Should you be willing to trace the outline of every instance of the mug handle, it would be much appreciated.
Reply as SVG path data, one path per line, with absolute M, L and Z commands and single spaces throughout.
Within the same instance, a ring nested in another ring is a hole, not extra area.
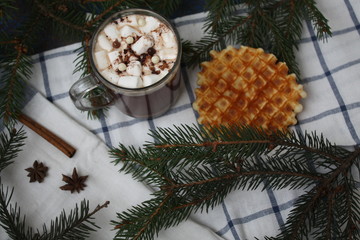
M 69 94 L 75 106 L 80 110 L 86 111 L 100 109 L 108 106 L 112 104 L 115 99 L 115 95 L 112 91 L 101 84 L 91 74 L 80 79 L 73 84 L 69 90 Z

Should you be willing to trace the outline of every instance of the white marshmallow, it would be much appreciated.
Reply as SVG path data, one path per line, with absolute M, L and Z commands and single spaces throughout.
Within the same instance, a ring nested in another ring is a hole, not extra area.
M 108 53 L 108 57 L 110 61 L 112 64 L 116 61 L 118 60 L 119 56 L 119 51 L 113 51 Z
M 143 76 L 143 83 L 144 87 L 149 86 L 157 82 L 166 76 L 169 72 L 168 70 L 165 70 L 163 71 L 159 74 L 151 74 Z
M 110 51 L 112 50 L 112 45 L 111 43 L 107 38 L 105 34 L 101 34 L 99 35 L 97 40 L 100 47 L 105 50 Z
M 134 32 L 136 35 L 140 35 L 140 33 L 135 29 L 127 25 L 126 25 L 120 29 L 119 32 L 119 36 L 123 37 L 127 37 L 132 35 Z
M 107 80 L 112 83 L 115 84 L 119 83 L 118 82 L 119 77 L 117 73 L 112 69 L 106 69 L 102 71 L 101 72 L 102 76 Z
M 129 61 L 131 62 L 136 61 L 139 59 L 135 56 L 130 56 Z
M 154 45 L 154 41 L 151 35 L 145 35 L 138 39 L 131 47 L 134 52 L 138 55 L 140 55 L 144 53 L 151 47 Z
M 161 48 L 163 44 L 160 42 L 163 41 L 160 35 L 159 36 L 159 32 L 154 31 L 156 32 L 151 32 L 151 36 L 153 37 L 154 41 L 154 46 L 155 44 L 154 48 L 161 49 Z
M 115 40 L 116 40 L 118 36 L 117 31 L 117 29 L 115 25 L 114 24 L 110 24 L 108 25 L 104 28 L 104 32 L 110 39 L 114 41 Z
M 177 45 L 174 34 L 171 31 L 167 31 L 169 32 L 162 33 L 161 37 L 162 37 L 164 45 L 167 48 L 176 48 Z
M 129 88 L 138 88 L 142 87 L 142 82 L 140 77 L 136 76 L 124 76 L 120 77 L 117 84 L 122 87 Z
M 145 24 L 144 25 L 140 25 L 140 23 L 138 22 L 140 26 L 140 30 L 146 33 L 149 33 L 159 27 L 160 23 L 159 21 L 152 17 L 148 16 L 143 20 L 145 20 Z
M 133 61 L 129 63 L 126 69 L 126 71 L 129 75 L 136 76 L 141 76 L 142 72 L 142 67 L 140 62 L 138 61 Z
M 107 57 L 107 52 L 102 50 L 102 51 L 95 52 L 94 55 L 95 62 L 98 69 L 101 70 L 106 69 L 110 64 Z
M 164 77 L 161 75 L 153 74 L 149 74 L 151 75 L 147 75 L 143 76 L 143 83 L 144 87 L 150 86 L 151 85 L 157 82 Z
M 177 48 L 168 48 L 166 49 L 162 49 L 157 52 L 158 56 L 163 60 L 168 59 L 174 59 L 172 60 L 176 59 L 177 55 Z
M 127 16 L 127 18 L 126 23 L 131 26 L 137 26 L 137 19 L 136 15 L 131 15 Z

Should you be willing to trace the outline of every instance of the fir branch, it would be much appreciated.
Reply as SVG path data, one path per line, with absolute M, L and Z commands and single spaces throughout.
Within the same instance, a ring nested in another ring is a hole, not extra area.
M 13 17 L 11 13 L 18 10 L 14 5 L 15 0 L 2 0 L 0 3 L 0 26 L 4 25 L 5 26 L 9 24 L 9 21 L 13 20 Z M 1 27 L 0 29 L 2 29 Z
M 154 194 L 154 198 L 118 215 L 118 220 L 113 222 L 117 231 L 117 239 L 150 239 L 162 229 L 174 226 L 188 218 L 191 213 L 199 211 L 208 211 L 222 202 L 229 193 L 234 190 L 276 189 L 302 189 L 307 190 L 296 202 L 282 233 L 275 239 L 300 239 L 311 236 L 327 239 L 340 235 L 351 236 L 358 234 L 359 203 L 355 201 L 358 196 L 354 182 L 351 178 L 351 168 L 360 161 L 360 149 L 350 152 L 335 146 L 322 137 L 315 134 L 305 134 L 304 138 L 297 135 L 280 132 L 270 134 L 258 129 L 242 126 L 222 127 L 218 129 L 207 129 L 185 126 L 175 127 L 175 130 L 169 128 L 153 130 L 150 134 L 155 142 L 148 142 L 143 149 L 127 148 L 122 145 L 109 151 L 116 165 L 123 161 L 122 171 L 133 174 L 134 179 L 150 183 L 158 190 Z M 318 169 L 323 170 L 318 172 L 309 167 L 309 160 Z M 342 217 L 346 208 L 347 218 Z M 345 226 L 346 232 L 342 232 Z
M 350 184 L 345 185 L 345 191 L 343 191 L 349 194 L 343 194 L 342 198 L 341 199 L 345 201 L 346 216 L 342 218 L 343 220 L 340 225 L 344 227 L 344 232 L 340 235 L 340 238 L 355 239 L 356 239 L 360 238 L 360 230 L 359 226 L 360 220 L 360 195 L 358 191 L 358 188 L 354 188 L 358 182 L 354 181 L 351 176 L 349 179 Z
M 355 161 L 359 161 L 360 149 L 356 149 L 351 155 L 344 159 L 343 164 L 331 173 L 327 178 L 322 181 L 308 193 L 300 197 L 295 204 L 295 209 L 291 211 L 287 222 L 284 227 L 284 232 L 277 236 L 277 239 L 301 239 L 301 236 L 315 235 L 319 235 L 323 237 L 329 236 L 331 237 L 325 239 L 331 239 L 337 236 L 326 230 L 324 235 L 317 232 L 311 233 L 310 231 L 312 225 L 316 231 L 316 227 L 323 225 L 326 221 L 325 229 L 331 229 L 330 226 L 334 222 L 340 221 L 341 217 L 338 219 L 334 219 L 333 216 L 329 217 L 335 207 L 331 206 L 327 201 L 333 199 L 334 188 L 341 186 L 336 182 L 341 175 L 346 174 L 350 171 Z M 315 213 L 319 214 L 320 209 L 321 210 L 325 211 L 325 219 L 317 218 Z M 360 230 L 358 230 L 359 222 L 354 225 L 358 227 L 353 228 L 348 232 L 349 236 Z M 344 184 L 350 184 L 350 188 L 355 190 L 356 186 L 348 182 L 344 182 Z M 345 214 L 352 215 L 352 213 L 346 210 Z M 328 208 L 327 209 L 321 208 L 321 204 Z M 345 181 L 344 177 L 340 180 Z
M 234 15 L 229 18 L 227 23 L 223 25 L 221 29 L 216 32 L 211 31 L 205 32 L 205 36 L 195 43 L 184 42 L 187 47 L 187 50 L 184 55 L 185 61 L 190 66 L 194 66 L 204 61 L 208 61 L 210 59 L 209 54 L 210 50 L 215 50 L 220 51 L 227 44 L 223 42 L 228 41 L 229 44 L 235 44 L 240 39 L 243 29 L 247 29 L 248 23 L 252 21 L 253 16 L 250 15 L 246 16 L 234 16 Z M 244 34 L 245 37 L 250 37 L 252 36 Z
M 104 18 L 104 16 L 105 16 L 110 13 L 115 9 L 126 1 L 127 0 L 120 0 L 118 1 L 111 1 L 114 2 L 114 3 L 106 9 L 100 14 L 93 19 L 87 22 L 85 26 L 85 27 L 89 27 L 92 26 Z
M 146 153 L 140 150 L 138 152 L 134 147 L 127 148 L 120 143 L 119 148 L 111 148 L 110 155 L 116 159 L 112 162 L 115 164 L 119 164 L 121 162 L 125 163 L 124 164 L 121 170 L 127 173 L 132 173 L 134 178 L 140 181 L 146 181 L 150 184 L 158 184 L 164 183 L 171 184 L 174 182 L 164 174 L 156 169 L 152 167 L 151 162 L 156 161 L 156 159 L 152 158 L 145 160 Z M 139 161 L 139 159 L 143 159 L 143 161 Z M 148 163 L 143 163 L 146 161 Z
M 280 1 L 276 0 L 268 1 L 259 0 L 253 1 L 243 1 L 241 7 L 246 10 L 246 14 L 239 15 L 236 5 L 239 1 L 208 0 L 207 5 L 209 13 L 203 28 L 205 35 L 202 39 L 196 42 L 192 46 L 192 52 L 189 51 L 185 56 L 190 67 L 210 59 L 208 54 L 210 50 L 222 50 L 224 45 L 236 45 L 240 44 L 263 49 L 276 55 L 280 61 L 286 62 L 290 70 L 299 76 L 300 72 L 295 57 L 295 51 L 298 46 L 302 31 L 302 22 L 308 20 L 312 22 L 319 38 L 323 39 L 332 34 L 327 20 L 317 8 L 315 1 L 311 0 L 306 1 L 305 5 L 302 1 Z
M 0 172 L 13 162 L 13 160 L 18 154 L 21 150 L 21 147 L 25 145 L 24 141 L 26 137 L 23 129 L 15 130 L 17 129 L 11 129 L 7 128 L 7 132 L 3 131 L 0 135 Z
M 19 40 L 15 39 L 13 40 L 2 41 L 1 40 L 0 45 L 12 44 L 16 45 L 20 43 Z
M 14 207 L 11 203 L 11 198 L 13 194 L 14 189 L 4 188 L 0 178 L 0 187 L 1 185 L 0 194 L 0 221 L 1 225 L 9 236 L 13 239 L 32 239 L 33 232 L 31 228 L 27 228 L 25 224 L 25 216 L 21 218 L 20 207 L 15 203 Z
M 16 203 L 13 207 L 10 202 L 14 189 L 4 188 L 0 178 L 0 222 L 2 227 L 4 228 L 8 235 L 14 239 L 31 239 L 28 237 L 32 235 L 31 229 L 25 227 L 25 217 L 21 218 L 20 208 Z M 25 137 L 25 133 L 23 129 L 17 130 L 8 128 L 0 134 L 0 172 L 13 162 L 13 160 L 18 154 L 21 150 L 21 148 L 24 144 Z
M 88 34 L 84 36 L 84 40 L 82 41 L 82 45 L 77 49 L 73 52 L 76 52 L 77 54 L 77 58 L 73 61 L 76 63 L 75 66 L 73 73 L 80 72 L 82 73 L 80 77 L 84 77 L 89 74 L 92 73 L 90 62 L 90 43 L 91 35 L 88 35 Z
M 42 28 L 40 22 L 42 17 L 38 16 L 29 16 L 30 21 L 20 26 L 19 29 L 12 29 L 11 33 L 1 32 L 0 37 L 0 41 L 7 42 L 7 41 L 16 42 L 15 46 L 8 47 L 6 44 L 1 45 L 0 73 L 2 76 L 0 82 L 0 118 L 2 118 L 5 124 L 13 124 L 19 113 L 23 104 L 24 90 L 27 80 L 30 79 L 31 73 L 32 62 L 28 54 L 31 50 L 31 44 L 37 34 Z M 33 12 L 31 8 L 29 12 Z M 4 27 L 8 28 L 11 26 L 6 26 Z
M 54 13 L 51 11 L 51 7 L 44 5 L 45 4 L 38 1 L 40 0 L 35 0 L 35 3 L 38 8 L 39 8 L 39 12 L 45 16 L 46 17 L 48 17 L 52 19 L 56 22 L 58 22 L 66 26 L 75 30 L 80 31 L 85 33 L 90 32 L 82 25 L 78 25 L 74 24 L 70 21 L 66 21 L 68 20 L 64 19 L 64 16 L 58 16 Z M 83 17 L 81 18 L 75 18 L 77 19 L 84 20 L 84 15 L 80 15 Z
M 95 231 L 99 228 L 93 221 L 93 215 L 95 214 L 103 208 L 107 207 L 109 203 L 107 200 L 103 205 L 99 205 L 90 213 L 89 206 L 89 201 L 84 200 L 80 203 L 80 207 L 76 204 L 75 208 L 68 214 L 63 210 L 58 218 L 52 221 L 49 229 L 44 224 L 43 229 L 43 233 L 39 239 L 53 239 L 51 240 L 60 239 L 85 239 L 89 236 L 91 232 Z
M 320 11 L 316 6 L 316 2 L 313 0 L 305 0 L 304 3 L 305 7 L 305 11 L 304 16 L 306 13 L 308 17 L 311 21 L 312 22 L 317 34 L 317 38 L 321 40 L 325 40 L 332 35 L 331 29 L 326 18 Z
M 147 0 L 145 1 L 148 7 L 154 11 L 157 12 L 161 13 L 162 15 L 168 17 L 172 15 L 175 11 L 180 6 L 181 0 Z
M 212 31 L 216 32 L 225 24 L 226 25 L 228 21 L 233 14 L 236 10 L 236 5 L 240 1 L 236 0 L 226 0 L 222 1 L 212 0 L 207 0 L 205 6 L 203 7 L 207 10 L 209 10 L 209 14 L 207 16 L 205 20 L 204 28 L 203 28 L 205 32 Z
M 24 89 L 25 81 L 30 78 L 31 70 L 32 63 L 30 58 L 23 52 L 27 51 L 23 44 L 19 43 L 15 45 L 17 51 L 15 52 L 16 56 L 12 55 L 14 52 L 7 55 L 3 55 L 3 57 L 0 61 L 0 66 L 1 70 L 0 74 L 2 75 L 0 83 L 1 88 L 0 91 L 1 100 L 0 101 L 0 118 L 2 118 L 5 124 L 12 124 L 17 117 L 21 109 L 23 101 L 23 93 Z

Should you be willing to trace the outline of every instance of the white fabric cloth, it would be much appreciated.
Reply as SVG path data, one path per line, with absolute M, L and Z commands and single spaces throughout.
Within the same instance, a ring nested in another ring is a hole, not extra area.
M 128 145 L 140 146 L 151 139 L 147 130 L 159 127 L 171 127 L 175 124 L 196 124 L 196 115 L 191 106 L 196 86 L 196 75 L 199 69 L 182 69 L 182 93 L 176 104 L 164 115 L 154 119 L 144 120 L 134 119 L 123 114 L 115 107 L 111 107 L 106 118 L 99 120 L 89 120 L 86 115 L 75 108 L 68 95 L 68 89 L 80 77 L 79 73 L 73 74 L 77 53 L 73 52 L 81 45 L 77 43 L 35 55 L 34 60 L 33 76 L 30 82 L 38 92 L 26 106 L 25 111 L 53 131 L 67 139 L 78 149 L 73 159 L 68 159 L 57 150 L 29 130 L 27 144 L 24 150 L 11 166 L 2 173 L 2 179 L 8 186 L 15 186 L 14 201 L 18 201 L 27 217 L 28 222 L 37 227 L 58 215 L 63 207 L 67 210 L 73 208 L 74 204 L 85 198 L 89 200 L 92 207 L 107 200 L 111 201 L 109 208 L 101 211 L 95 217 L 103 228 L 90 239 L 107 239 L 115 233 L 107 231 L 112 227 L 106 224 L 111 219 L 115 219 L 115 212 L 119 212 L 149 197 L 150 190 L 132 179 L 117 172 L 120 167 L 110 163 L 105 144 L 109 146 L 117 146 L 119 142 Z M 301 71 L 301 80 L 308 97 L 302 101 L 304 109 L 298 116 L 299 124 L 293 128 L 303 131 L 316 131 L 338 145 L 351 146 L 360 144 L 360 96 L 358 92 L 360 88 L 360 0 L 318 0 L 318 7 L 329 20 L 333 35 L 327 42 L 317 41 L 316 34 L 308 23 L 304 23 L 303 34 L 297 54 L 297 58 Z M 161 233 L 159 239 L 237 239 L 250 239 L 255 237 L 276 236 L 301 191 L 274 191 L 268 189 L 262 192 L 258 191 L 243 192 L 239 191 L 232 192 L 223 203 L 208 213 L 195 213 L 191 220 Z M 201 39 L 205 13 L 175 19 L 175 23 L 182 39 L 194 41 Z M 77 167 L 80 174 L 89 175 L 88 186 L 81 194 L 70 194 L 57 189 L 62 185 L 61 174 L 71 174 L 73 167 Z M 35 159 L 44 162 L 50 167 L 49 175 L 42 184 L 29 183 L 24 168 L 29 167 Z M 46 102 L 45 97 L 51 102 Z

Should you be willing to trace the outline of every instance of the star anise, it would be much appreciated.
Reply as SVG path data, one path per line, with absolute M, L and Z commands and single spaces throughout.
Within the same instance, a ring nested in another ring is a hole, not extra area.
M 30 177 L 30 182 L 33 182 L 38 181 L 39 183 L 43 182 L 43 181 L 46 176 L 48 169 L 42 162 L 40 163 L 37 162 L 39 161 L 35 161 L 33 164 L 33 167 L 28 168 L 24 169 L 28 172 L 29 172 L 27 176 Z
M 60 187 L 60 189 L 67 191 L 71 191 L 71 193 L 77 191 L 78 193 L 86 187 L 86 185 L 84 182 L 87 180 L 88 176 L 79 176 L 77 172 L 76 168 L 73 169 L 72 177 L 67 176 L 63 174 L 61 175 L 63 176 L 62 180 L 68 184 L 66 184 Z

